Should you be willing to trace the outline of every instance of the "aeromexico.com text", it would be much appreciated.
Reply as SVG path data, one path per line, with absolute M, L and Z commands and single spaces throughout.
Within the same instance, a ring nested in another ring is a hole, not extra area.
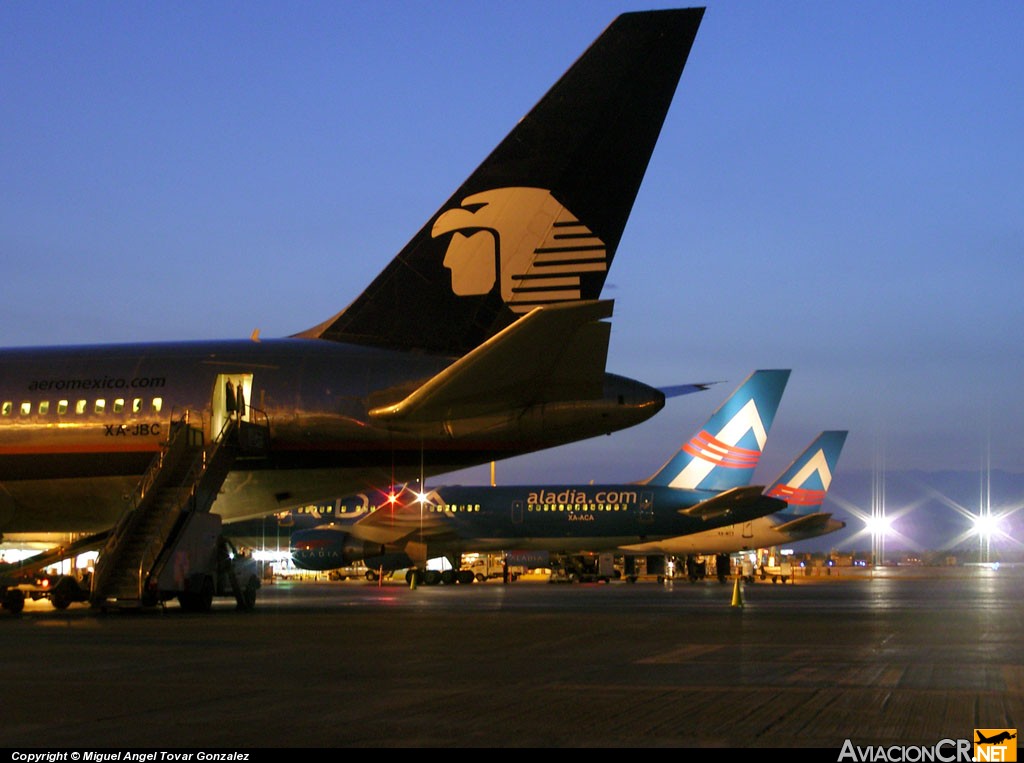
M 166 383 L 166 377 L 136 377 L 129 379 L 121 377 L 109 377 L 105 376 L 100 378 L 58 379 L 43 379 L 31 381 L 28 387 L 30 391 L 99 390 L 132 389 L 152 389 L 163 388 Z

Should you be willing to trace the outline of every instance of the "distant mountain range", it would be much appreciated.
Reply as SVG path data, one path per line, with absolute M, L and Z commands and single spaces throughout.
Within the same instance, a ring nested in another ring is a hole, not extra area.
M 973 524 L 968 514 L 977 516 L 986 491 L 993 516 L 1005 515 L 1000 521 L 1001 534 L 993 536 L 988 547 L 991 560 L 1016 561 L 1024 560 L 1024 474 L 997 470 L 985 472 L 905 470 L 880 472 L 841 470 L 835 476 L 824 509 L 847 523 L 847 527 L 839 532 L 793 546 L 796 551 L 870 551 L 872 545 L 862 517 L 872 515 L 873 500 L 884 498 L 885 514 L 895 531 L 886 538 L 885 549 L 887 556 L 898 551 L 956 555 L 962 561 L 978 555 L 981 543 L 978 536 L 971 532 Z

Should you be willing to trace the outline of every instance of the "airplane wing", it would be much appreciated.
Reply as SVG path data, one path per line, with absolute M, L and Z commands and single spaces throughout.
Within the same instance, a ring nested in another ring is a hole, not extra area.
M 680 514 L 707 519 L 747 509 L 765 508 L 761 515 L 767 514 L 785 507 L 785 502 L 770 498 L 761 494 L 765 486 L 743 486 L 724 491 L 713 497 L 687 508 L 678 510 Z M 772 507 L 765 503 L 765 499 L 772 502 Z
M 610 324 L 600 320 L 611 316 L 613 303 L 609 301 L 585 301 L 536 308 L 426 382 L 400 402 L 372 409 L 368 415 L 378 421 L 420 423 L 450 419 L 454 410 L 462 418 L 524 408 L 534 404 L 602 397 Z

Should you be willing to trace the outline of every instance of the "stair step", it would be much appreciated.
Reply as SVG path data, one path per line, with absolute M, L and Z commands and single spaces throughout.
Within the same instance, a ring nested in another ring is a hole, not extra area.
M 139 592 L 142 582 L 156 571 L 151 563 L 147 562 L 148 569 L 140 570 L 144 559 L 158 560 L 168 544 L 172 542 L 178 514 L 185 511 L 209 511 L 237 455 L 237 445 L 233 440 L 212 443 L 204 464 L 200 459 L 205 449 L 201 432 L 189 426 L 176 426 L 169 439 L 140 482 L 135 495 L 137 503 L 133 513 L 127 518 L 128 528 L 121 536 L 113 535 L 100 556 L 94 581 L 92 602 L 104 606 L 114 599 L 118 607 L 141 607 Z M 235 428 L 225 430 L 234 437 Z

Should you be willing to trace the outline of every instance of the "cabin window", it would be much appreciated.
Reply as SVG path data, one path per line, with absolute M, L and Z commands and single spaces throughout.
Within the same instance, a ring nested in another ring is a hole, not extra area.
M 20 411 L 21 415 L 26 416 L 31 413 L 31 402 L 26 401 L 21 403 L 20 407 Z
M 162 402 L 163 402 L 161 397 L 155 397 L 152 401 L 152 410 L 155 412 L 160 412 L 162 408 Z
M 142 398 L 134 398 L 132 401 L 132 414 L 139 414 L 142 410 Z
M 40 401 L 38 408 L 38 415 L 47 415 L 49 411 L 50 403 L 49 401 Z
M 13 411 L 13 403 L 10 401 L 4 401 L 2 404 L 2 416 L 10 416 Z
M 113 413 L 122 413 L 124 410 L 125 400 L 121 398 L 113 400 Z
M 65 399 L 58 402 L 58 415 L 64 415 L 67 413 L 69 405 L 69 401 Z
M 85 413 L 87 405 L 87 400 L 81 399 L 76 401 L 75 409 L 75 413 L 80 415 Z
M 106 408 L 106 403 L 105 399 L 100 398 L 95 401 L 94 410 L 95 413 L 100 414 L 104 413 Z

